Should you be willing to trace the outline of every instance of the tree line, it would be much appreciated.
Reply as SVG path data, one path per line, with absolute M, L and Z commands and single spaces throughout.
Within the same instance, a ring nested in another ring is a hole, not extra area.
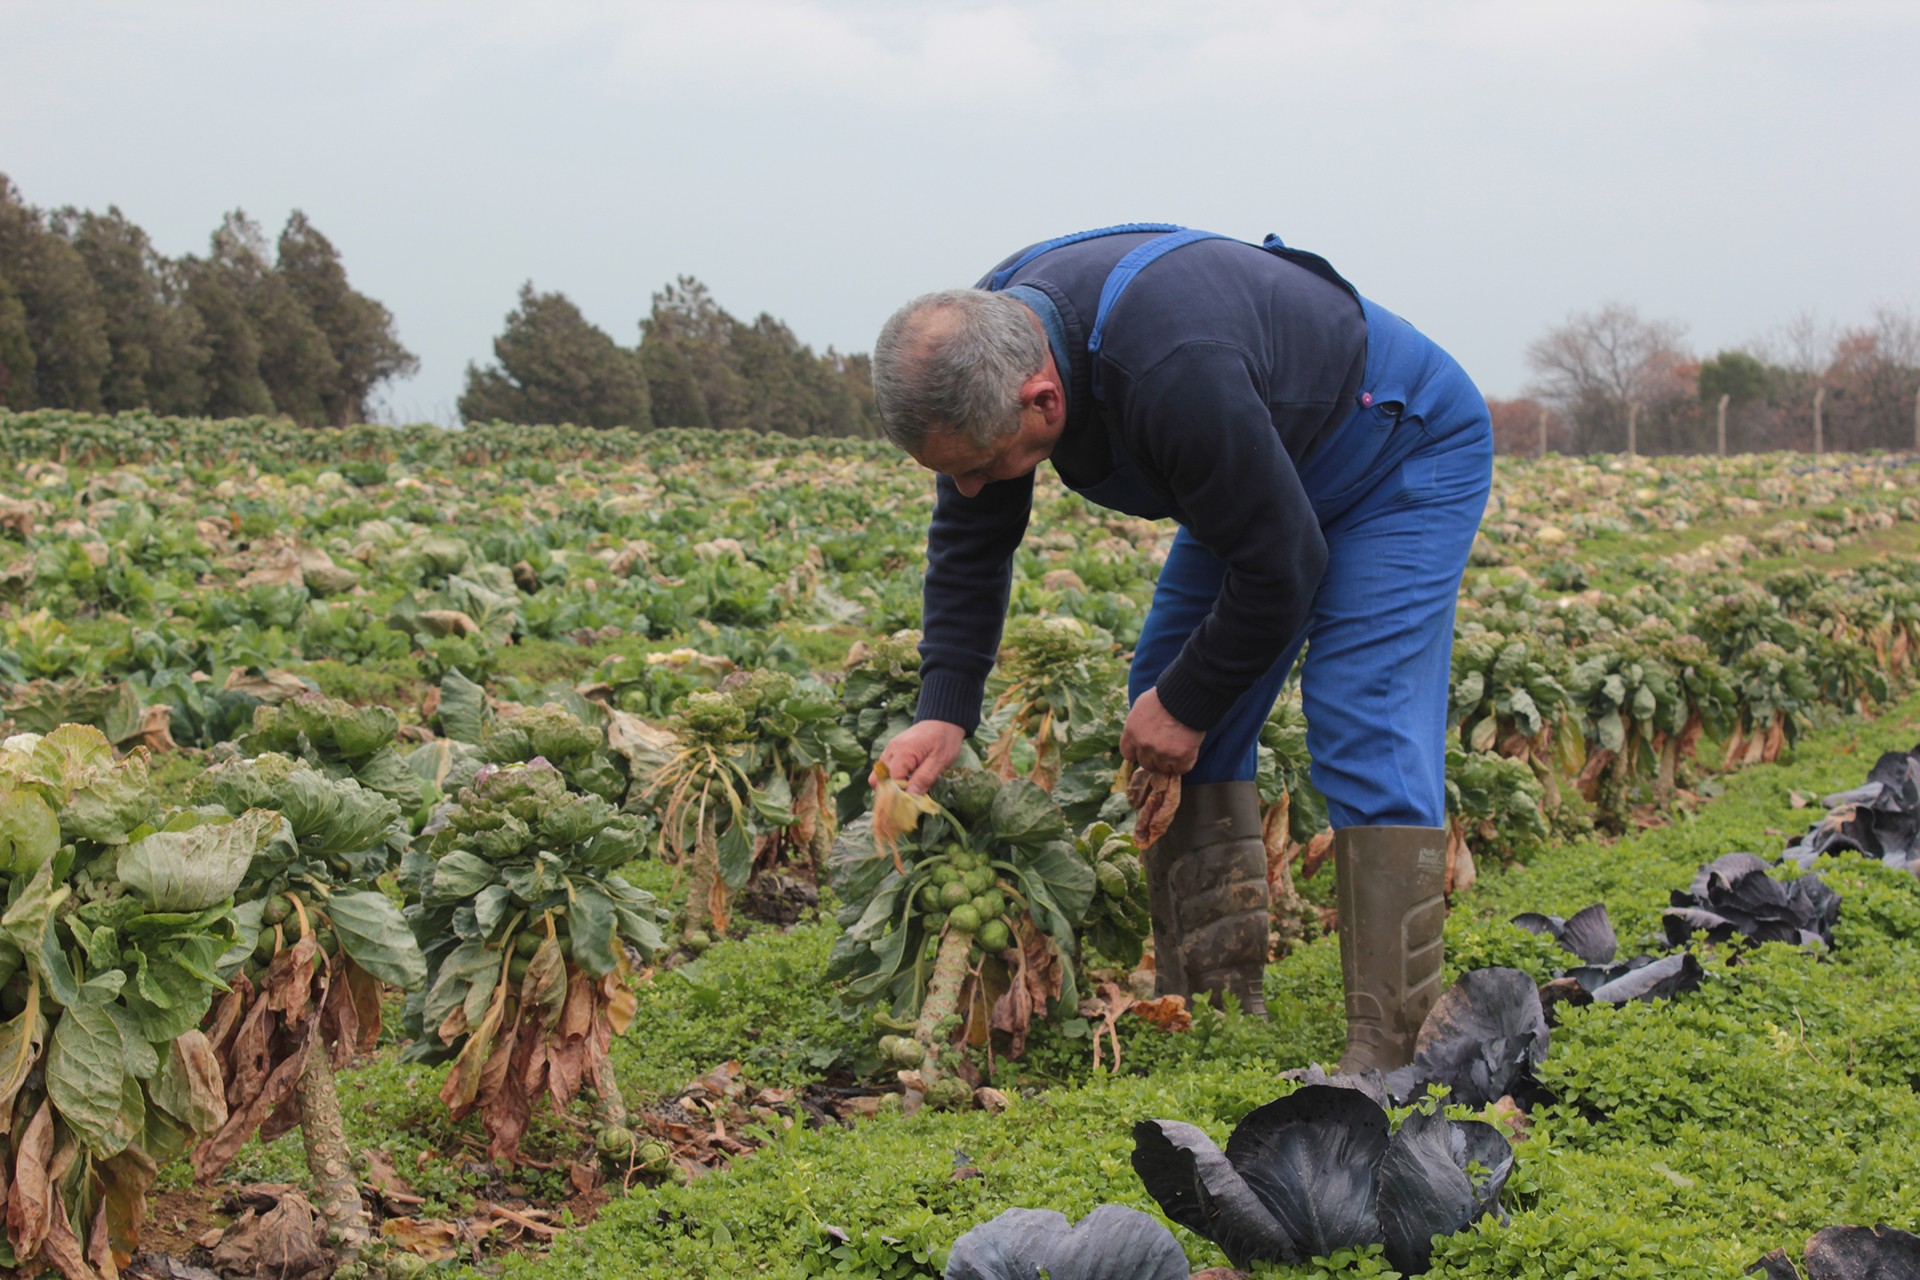
M 366 420 L 369 400 L 381 383 L 416 371 L 418 360 L 399 341 L 389 309 L 351 287 L 337 250 L 303 213 L 295 210 L 271 247 L 260 227 L 237 209 L 212 233 L 207 254 L 169 259 L 157 251 L 146 233 L 111 205 L 104 214 L 67 207 L 49 213 L 28 205 L 9 179 L 0 173 L 0 406 L 115 412 L 145 409 L 176 416 L 286 416 L 303 425 L 343 425 Z
M 593 323 L 561 292 L 540 292 L 527 282 L 494 345 L 495 362 L 485 367 L 469 364 L 458 408 L 462 420 L 638 427 L 743 428 L 789 435 L 877 436 L 869 357 L 840 354 L 830 347 L 821 355 L 799 341 L 785 323 L 764 313 L 748 324 L 727 313 L 698 279 L 686 275 L 654 295 L 636 347 L 623 347 Z
M 376 389 L 419 368 L 384 305 L 352 288 L 335 246 L 296 209 L 274 243 L 239 209 L 223 218 L 204 255 L 166 258 L 121 211 L 37 210 L 0 173 L 0 406 L 215 417 L 283 416 L 305 426 L 365 422 Z M 1684 326 L 1616 303 L 1573 315 L 1533 343 L 1526 354 L 1535 380 L 1520 399 L 1491 400 L 1497 448 L 1507 452 L 1691 452 L 1920 448 L 1920 316 L 1883 307 L 1864 324 L 1834 329 L 1803 317 L 1752 343 L 1703 358 L 1687 349 Z M 634 347 L 621 346 L 563 294 L 523 286 L 486 367 L 469 363 L 457 410 L 465 422 L 744 429 L 792 435 L 877 436 L 869 356 L 807 347 L 782 321 L 763 313 L 748 323 L 727 313 L 696 278 L 683 276 L 653 296 Z
M 1683 324 L 1647 318 L 1630 306 L 1615 303 L 1573 315 L 1529 346 L 1527 359 L 1535 381 L 1522 399 L 1490 401 L 1498 450 L 1531 455 L 1546 448 L 1562 452 L 1712 453 L 1724 447 L 1727 451 L 1920 449 L 1920 316 L 1902 308 L 1880 307 L 1865 324 L 1835 328 L 1804 315 L 1746 345 L 1702 358 L 1687 349 Z

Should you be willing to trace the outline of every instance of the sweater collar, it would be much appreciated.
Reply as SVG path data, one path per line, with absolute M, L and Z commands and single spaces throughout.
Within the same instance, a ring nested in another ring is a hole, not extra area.
M 1091 366 L 1084 338 L 1077 323 L 1070 326 L 1071 305 L 1056 297 L 1048 287 L 1039 283 L 1023 283 L 1008 287 L 1005 292 L 1029 306 L 1039 318 L 1046 334 L 1056 367 L 1062 371 L 1067 382 L 1067 430 L 1076 429 L 1088 415 L 1093 401 L 1091 389 Z

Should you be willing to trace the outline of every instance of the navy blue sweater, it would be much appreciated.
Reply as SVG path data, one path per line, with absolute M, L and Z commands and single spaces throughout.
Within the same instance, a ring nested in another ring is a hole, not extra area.
M 1326 561 L 1326 545 L 1294 465 L 1354 409 L 1366 358 L 1366 324 L 1358 300 L 1334 283 L 1257 246 L 1226 240 L 1197 241 L 1165 255 L 1135 277 L 1109 315 L 1100 356 L 1102 399 L 1095 402 L 1087 343 L 1103 283 L 1116 261 L 1153 235 L 1127 233 L 1058 248 L 1035 259 L 1007 282 L 1041 290 L 1057 307 L 1069 355 L 1066 425 L 1050 460 L 1067 486 L 1136 517 L 1174 518 L 1228 567 L 1215 608 L 1155 684 L 1164 709 L 1188 727 L 1207 731 L 1266 672 L 1306 620 Z M 1013 557 L 1030 519 L 1032 474 L 989 484 L 971 500 L 940 475 L 928 543 L 919 717 L 977 728 L 985 683 L 997 653 L 1010 593 Z

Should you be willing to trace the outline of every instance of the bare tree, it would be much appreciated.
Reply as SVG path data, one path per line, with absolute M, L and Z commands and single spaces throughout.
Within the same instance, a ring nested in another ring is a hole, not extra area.
M 1624 449 L 1629 406 L 1640 404 L 1643 427 L 1656 429 L 1647 439 L 1665 444 L 1675 417 L 1693 405 L 1697 365 L 1681 347 L 1686 327 L 1677 321 L 1644 319 L 1635 308 L 1610 302 L 1596 311 L 1577 313 L 1529 346 L 1527 358 L 1536 378 L 1532 393 L 1559 411 L 1572 424 L 1572 447 L 1579 452 Z
M 1827 436 L 1834 447 L 1845 450 L 1905 447 L 1911 433 L 1911 415 L 1916 389 L 1920 389 L 1920 318 L 1908 310 L 1883 307 L 1876 309 L 1869 324 L 1843 331 L 1834 343 L 1831 358 L 1822 375 L 1822 386 L 1829 392 L 1829 412 L 1833 425 Z

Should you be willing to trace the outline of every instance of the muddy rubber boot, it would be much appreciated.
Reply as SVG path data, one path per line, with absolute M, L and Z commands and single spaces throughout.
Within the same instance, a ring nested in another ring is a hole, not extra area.
M 1165 835 L 1144 853 L 1153 925 L 1157 994 L 1191 996 L 1201 993 L 1231 991 L 1247 1015 L 1265 1019 L 1262 984 L 1270 946 L 1265 852 L 1256 788 L 1251 781 L 1183 786 L 1180 805 Z
M 1345 995 L 1348 1040 L 1338 1068 L 1342 1073 L 1395 1070 L 1412 1062 L 1418 1031 L 1440 991 L 1444 916 L 1445 831 L 1437 828 L 1380 826 L 1336 830 L 1334 841 L 1339 939 Z

